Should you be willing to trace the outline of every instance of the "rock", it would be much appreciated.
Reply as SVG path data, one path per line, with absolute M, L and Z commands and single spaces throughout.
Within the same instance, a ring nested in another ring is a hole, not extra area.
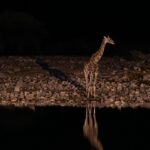
M 129 69 L 125 67 L 126 68 L 123 68 L 124 71 L 128 71 Z
M 141 71 L 141 68 L 137 66 L 134 66 L 133 70 L 134 69 L 136 71 Z
M 125 81 L 129 81 L 130 78 L 129 78 L 128 74 L 124 74 L 121 78 L 121 80 Z
M 140 83 L 140 88 L 144 88 L 145 86 L 146 85 L 142 83 L 141 85 Z
M 11 102 L 16 102 L 17 100 L 17 98 L 13 98 L 12 100 L 11 98 Z
M 121 106 L 125 106 L 126 104 L 124 100 L 121 100 Z
M 150 73 L 146 73 L 148 74 L 143 75 L 143 80 L 146 81 L 150 81 Z
M 4 100 L 2 101 L 1 102 L 2 105 L 7 105 L 9 103 L 5 100 Z
M 115 99 L 111 98 L 109 98 L 109 102 L 111 103 L 114 102 Z
M 111 88 L 111 90 L 109 91 L 114 92 L 117 90 L 114 88 L 115 87 Z
M 0 72 L 0 78 L 5 78 L 6 76 L 4 73 Z
M 11 98 L 11 99 L 15 97 L 14 93 L 10 93 L 9 97 Z
M 29 100 L 31 100 L 35 98 L 34 93 L 29 93 L 31 94 L 26 95 L 26 98 Z
M 110 106 L 105 106 L 108 107 L 115 108 L 115 105 L 114 104 L 110 104 Z
M 136 97 L 137 95 L 138 97 L 140 93 L 137 89 L 135 92 Z
M 17 83 L 14 90 L 15 92 L 19 92 L 21 87 L 22 87 L 23 83 L 22 79 L 20 79 Z
M 130 84 L 131 88 L 137 88 L 137 84 L 135 82 L 131 82 L 131 86 Z
M 122 89 L 122 85 L 123 84 L 119 83 L 118 82 L 117 91 L 121 91 Z
M 15 67 L 14 70 L 14 72 L 19 72 L 21 69 L 17 67 Z
M 142 97 L 137 97 L 136 101 L 137 99 L 137 102 L 141 102 L 143 100 Z
M 36 91 L 36 96 L 37 98 L 41 96 L 42 92 L 40 91 Z
M 78 93 L 74 91 L 72 94 L 77 97 L 80 97 L 80 93 L 79 95 Z
M 60 94 L 60 96 L 64 97 L 68 96 L 68 93 L 64 92 L 66 91 L 61 91 Z
M 10 93 L 7 93 L 6 96 L 6 98 L 10 98 Z
M 121 105 L 121 101 L 115 101 L 115 103 L 113 103 L 117 106 L 120 106 Z
M 118 59 L 121 60 L 119 61 L 124 63 L 126 60 L 123 58 Z
M 121 102 L 125 100 L 125 97 L 121 96 L 120 97 Z
M 25 97 L 30 93 L 27 91 L 24 92 Z
M 21 99 L 24 99 L 24 95 L 22 91 L 19 96 Z
M 110 100 L 106 100 L 105 103 L 106 106 L 110 106 L 112 103 L 112 101 Z

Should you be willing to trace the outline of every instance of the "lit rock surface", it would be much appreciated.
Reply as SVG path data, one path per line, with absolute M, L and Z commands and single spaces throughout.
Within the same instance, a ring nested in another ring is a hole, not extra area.
M 55 105 L 64 106 L 72 106 L 83 107 L 90 103 L 94 104 L 98 107 L 111 107 L 115 108 L 132 107 L 150 107 L 150 64 L 145 61 L 150 55 L 145 55 L 145 58 L 142 54 L 142 58 L 133 60 L 126 60 L 122 58 L 116 57 L 109 58 L 105 57 L 100 61 L 100 72 L 98 77 L 98 81 L 96 86 L 97 90 L 97 97 L 87 99 L 85 91 L 85 82 L 83 72 L 83 67 L 84 63 L 88 60 L 88 57 L 66 57 L 58 56 L 54 57 L 48 56 L 44 57 L 44 59 L 38 60 L 34 57 L 22 57 L 14 56 L 4 57 L 0 57 L 0 105 L 8 106 L 11 105 L 19 107 L 25 106 L 29 107 L 42 106 L 51 106 Z

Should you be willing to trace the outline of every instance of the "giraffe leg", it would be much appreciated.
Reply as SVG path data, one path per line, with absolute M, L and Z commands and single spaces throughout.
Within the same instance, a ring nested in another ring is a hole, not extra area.
M 96 84 L 98 73 L 96 71 L 94 74 L 94 80 L 93 87 L 94 99 L 96 96 Z
M 91 90 L 90 83 L 90 75 L 89 73 L 88 80 L 87 85 L 88 83 L 87 90 L 87 96 L 89 99 L 90 95 L 90 88 Z
M 90 92 L 91 88 L 90 83 L 88 83 L 87 92 L 87 98 L 91 97 L 90 96 Z
M 86 90 L 87 92 L 88 80 L 88 74 L 84 69 L 84 73 L 86 84 Z
M 88 90 L 88 72 L 84 70 L 84 74 L 85 78 L 86 86 L 87 97 L 89 97 Z
M 91 73 L 90 76 L 90 80 L 89 85 L 90 83 L 89 87 L 90 85 L 90 95 L 93 96 L 93 87 L 92 89 L 93 81 L 93 73 Z
M 90 92 L 91 88 L 89 84 L 87 92 L 87 96 L 89 99 L 90 95 Z
M 92 96 L 92 86 L 90 84 L 89 89 L 89 96 Z

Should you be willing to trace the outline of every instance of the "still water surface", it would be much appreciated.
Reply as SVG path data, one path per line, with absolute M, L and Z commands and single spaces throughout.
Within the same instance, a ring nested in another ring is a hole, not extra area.
M 104 150 L 130 150 L 139 149 L 146 150 L 150 149 L 150 110 L 141 108 L 135 109 L 128 108 L 120 110 L 116 109 L 96 109 L 95 114 L 96 119 L 93 125 L 93 128 L 89 125 L 89 129 L 86 137 L 85 134 L 84 129 L 86 114 L 86 108 L 57 107 L 50 107 L 36 108 L 35 111 L 29 109 L 9 108 L 0 107 L 0 135 L 2 139 L 6 134 L 7 138 L 7 142 L 6 147 L 11 145 L 12 146 L 18 146 L 18 143 L 22 144 L 24 148 L 35 147 L 40 147 L 45 150 L 48 149 L 82 150 L 86 150 L 97 149 L 90 142 L 90 140 L 87 136 L 92 136 L 99 142 Z M 95 122 L 98 126 L 98 133 L 94 127 Z M 3 140 L 1 140 L 0 145 L 3 145 Z M 94 114 L 92 113 L 92 114 L 94 118 Z

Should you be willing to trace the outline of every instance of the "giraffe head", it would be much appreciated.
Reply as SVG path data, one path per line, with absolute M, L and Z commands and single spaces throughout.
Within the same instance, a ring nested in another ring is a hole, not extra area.
M 105 43 L 108 43 L 114 45 L 115 43 L 111 38 L 110 36 L 104 36 Z

